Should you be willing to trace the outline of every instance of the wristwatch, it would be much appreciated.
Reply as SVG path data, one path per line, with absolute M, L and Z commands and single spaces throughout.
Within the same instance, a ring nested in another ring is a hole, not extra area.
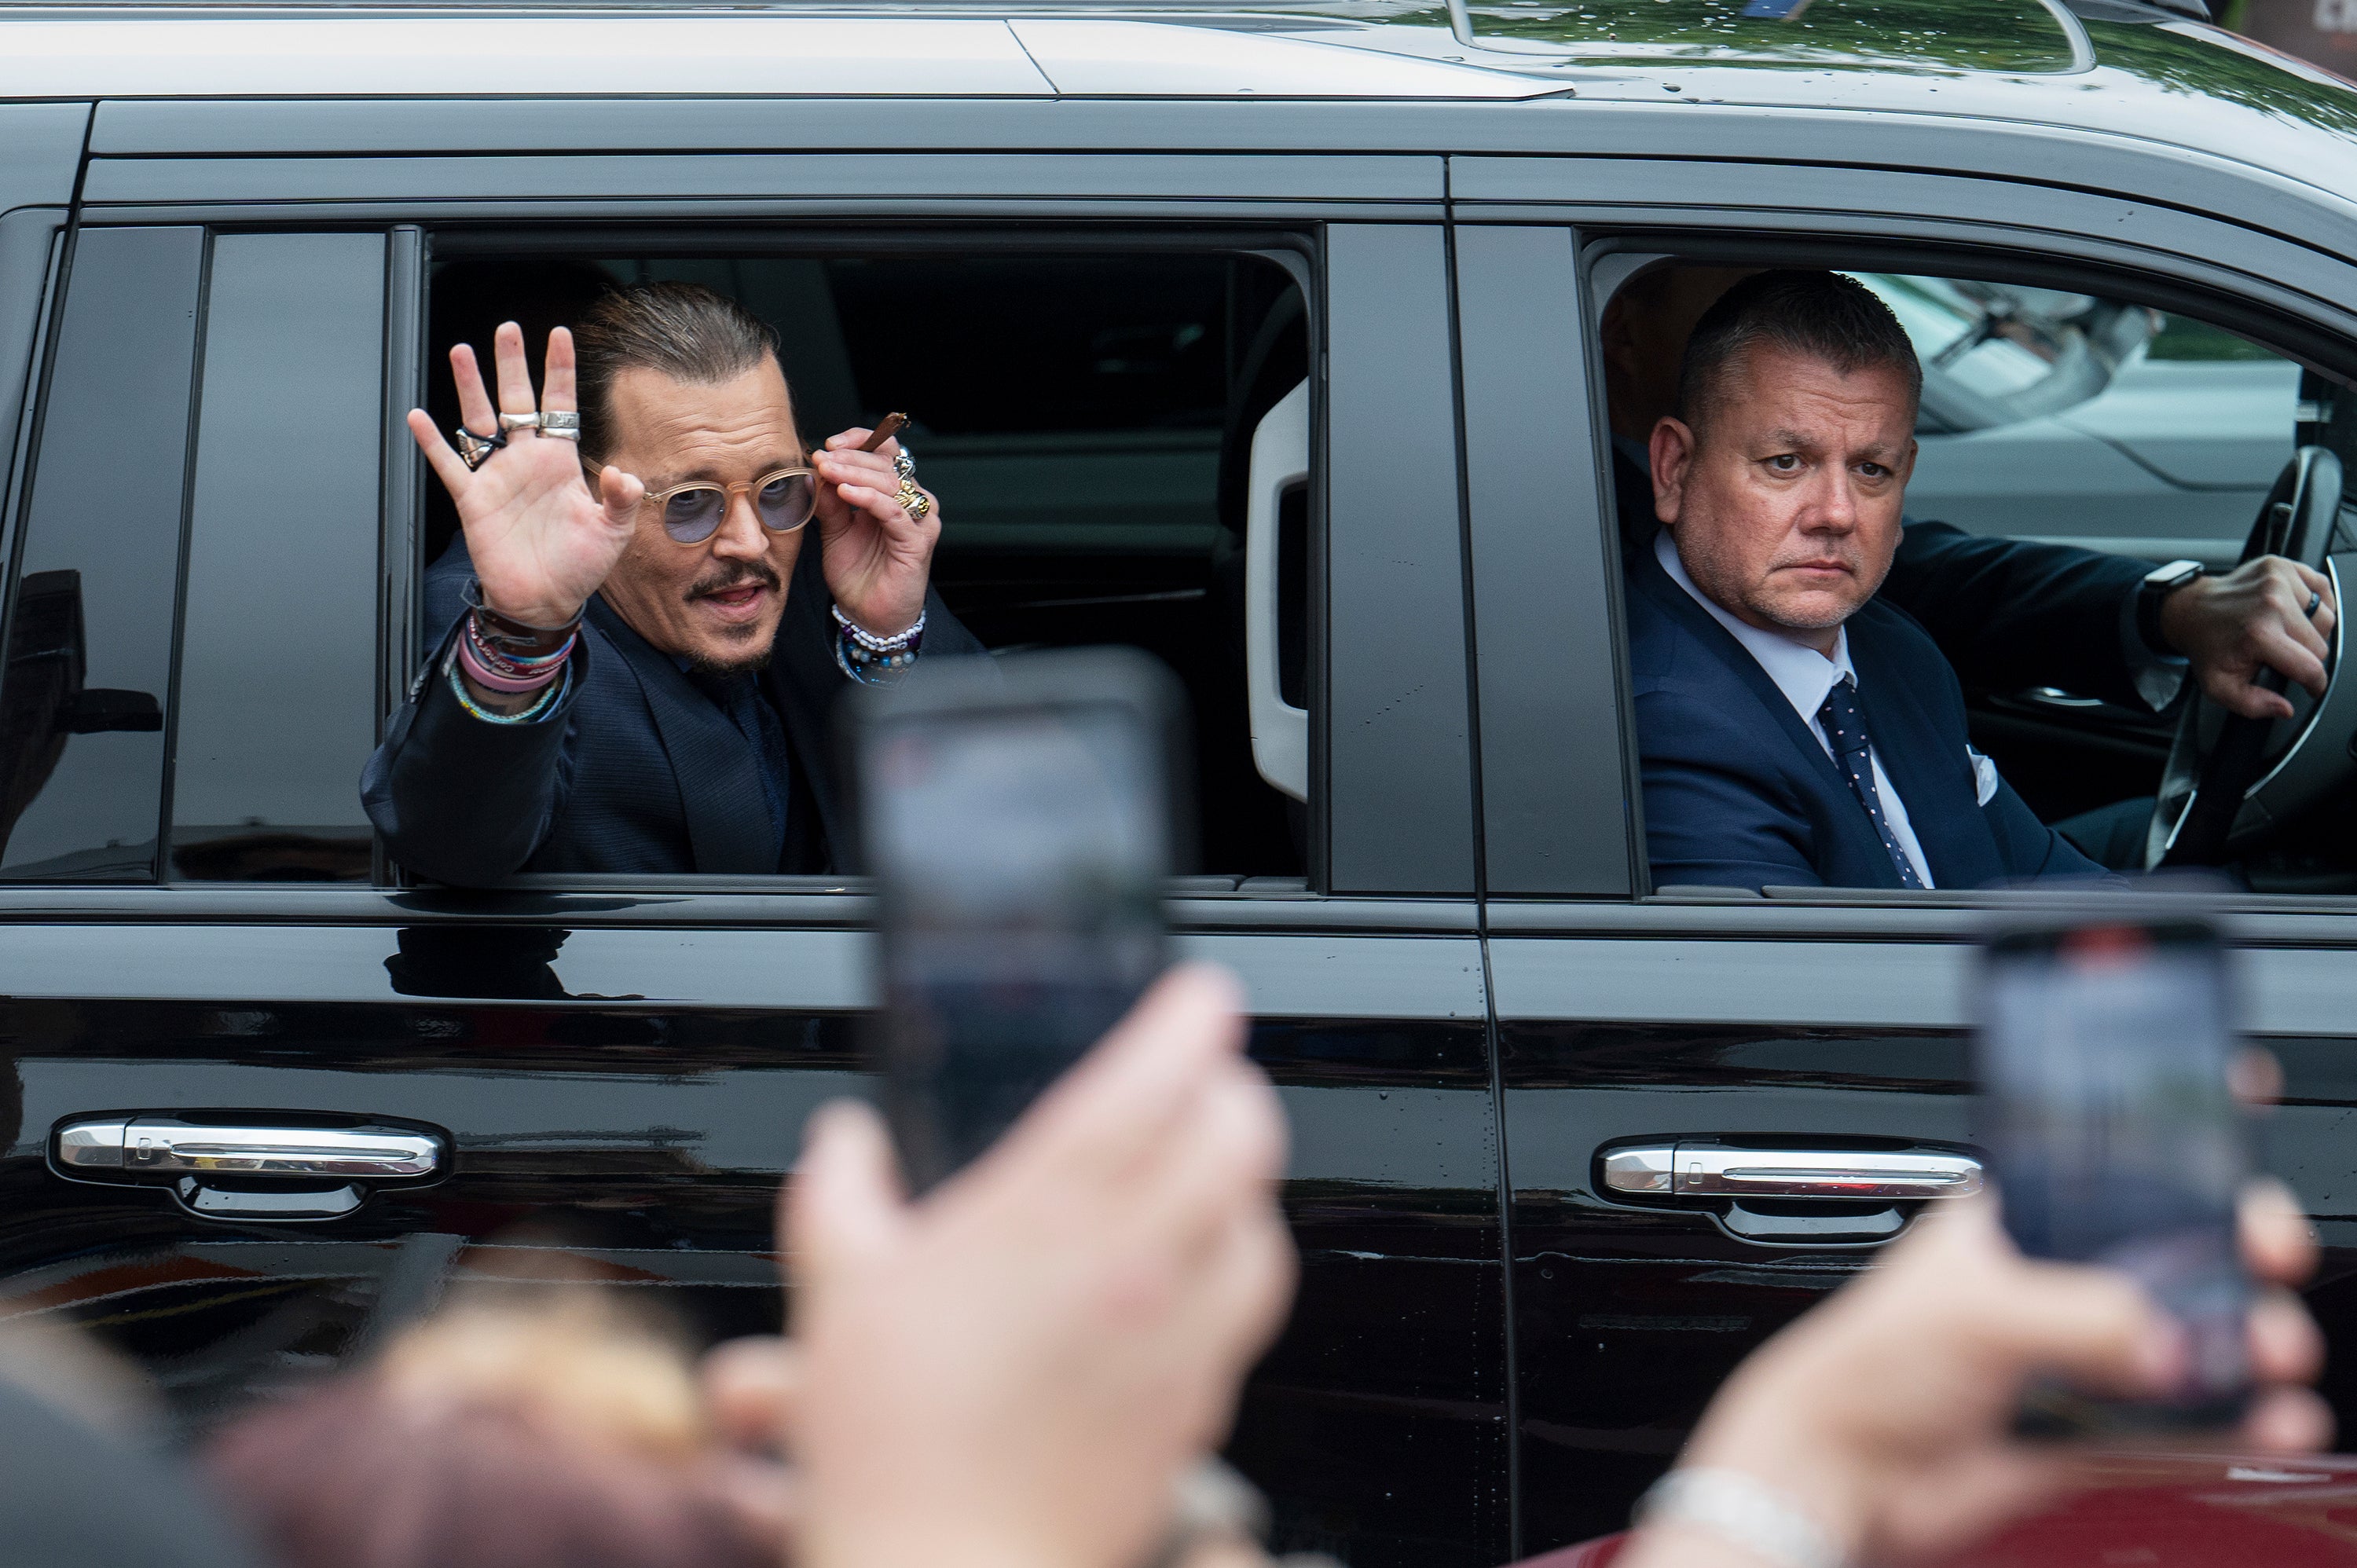
M 2182 559 L 2157 567 L 2143 577 L 2136 596 L 2136 622 L 2138 636 L 2154 654 L 2166 655 L 2174 651 L 2161 631 L 2159 621 L 2161 605 L 2168 596 L 2205 575 L 2207 568 L 2201 561 Z

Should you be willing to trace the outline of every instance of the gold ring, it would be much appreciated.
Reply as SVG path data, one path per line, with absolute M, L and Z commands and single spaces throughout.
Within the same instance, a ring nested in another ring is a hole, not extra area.
M 921 519 L 930 513 L 932 506 L 931 499 L 917 488 L 912 479 L 904 478 L 900 482 L 897 500 L 912 519 Z

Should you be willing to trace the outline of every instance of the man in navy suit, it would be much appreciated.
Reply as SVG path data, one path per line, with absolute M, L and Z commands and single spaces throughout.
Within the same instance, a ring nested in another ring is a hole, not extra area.
M 1900 324 L 1863 285 L 1832 273 L 1770 271 L 1738 283 L 1701 318 L 1686 346 L 1674 413 L 1654 424 L 1649 455 L 1661 532 L 1629 561 L 1627 607 L 1649 852 L 1655 885 L 1972 887 L 2014 879 L 2097 875 L 2103 869 L 2036 818 L 1968 742 L 1959 682 L 1921 624 L 1877 597 L 1900 543 L 1904 488 L 1913 464 L 1921 368 Z
M 463 532 L 425 575 L 425 619 L 438 646 L 362 774 L 363 803 L 393 854 L 414 873 L 478 886 L 521 871 L 736 874 L 821 872 L 848 865 L 848 817 L 823 761 L 829 710 L 850 682 L 897 680 L 916 660 L 983 651 L 928 588 L 941 512 L 895 441 L 866 452 L 867 430 L 844 431 L 815 452 L 803 446 L 770 329 L 729 298 L 694 285 L 659 283 L 609 293 L 581 319 L 578 364 L 572 332 L 553 330 L 537 403 L 515 323 L 497 329 L 495 407 L 467 344 L 450 350 L 463 421 L 456 450 L 422 410 L 410 413 L 410 429 L 456 503 Z
M 2227 573 L 2178 581 L 2148 607 L 2145 580 L 2157 563 L 2031 541 L 1968 534 L 1944 522 L 1908 520 L 1879 597 L 1917 618 L 1970 690 L 2003 693 L 2050 685 L 2130 708 L 2166 712 L 2191 687 L 2231 711 L 2253 717 L 2283 716 L 2290 704 L 2255 679 L 2271 667 L 2320 696 L 2337 605 L 2329 579 L 2309 568 L 2270 555 Z M 1673 412 L 1683 350 L 1698 318 L 1727 288 L 1758 270 L 1679 264 L 1655 267 L 1616 290 L 1600 323 L 1623 557 L 1651 550 L 1657 526 L 1647 443 L 1662 414 Z M 2148 798 L 2093 811 L 2056 825 L 2075 845 L 2115 867 L 2141 866 L 2151 803 Z M 2321 601 L 2312 618 L 2306 610 L 2312 593 Z

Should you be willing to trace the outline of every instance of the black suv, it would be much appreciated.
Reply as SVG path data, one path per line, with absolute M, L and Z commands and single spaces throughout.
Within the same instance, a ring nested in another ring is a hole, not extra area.
M 489 893 L 421 885 L 371 841 L 355 779 L 421 660 L 417 582 L 455 526 L 400 424 L 412 403 L 444 409 L 443 349 L 512 316 L 535 338 L 613 281 L 698 278 L 778 324 L 807 435 L 899 409 L 947 520 L 936 581 L 992 647 L 1129 641 L 1177 668 L 1195 703 L 1204 850 L 1170 906 L 1188 949 L 1240 971 L 1296 1139 L 1286 1197 L 1306 1265 L 1293 1325 L 1250 1386 L 1232 1455 L 1275 1498 L 1282 1542 L 1376 1563 L 1484 1564 L 1616 1527 L 1727 1369 L 1976 1167 L 1963 1037 L 1969 941 L 1989 896 L 1652 888 L 1629 726 L 1599 317 L 1621 283 L 1661 262 L 1840 266 L 1893 301 L 1931 367 L 1914 514 L 2148 557 L 2231 561 L 2298 448 L 2357 453 L 2357 91 L 2164 7 L 2126 0 L 1623 0 L 1431 7 L 1388 0 L 1107 10 L 1043 2 L 1017 9 L 13 7 L 0 22 L 0 448 L 7 610 L 0 699 L 1 1313 L 79 1322 L 151 1367 L 190 1426 L 370 1344 L 460 1276 L 496 1277 L 555 1247 L 714 1337 L 777 1324 L 770 1205 L 811 1106 L 862 1087 L 855 1023 L 870 993 L 863 893 L 840 879 L 527 878 Z M 2285 760 L 2235 830 L 2246 1018 L 2288 1071 L 2271 1155 L 2323 1226 L 2328 1264 L 2310 1303 L 2356 1365 L 2357 853 L 2348 830 L 2355 695 L 2339 683 L 2276 743 Z M 2038 685 L 1972 693 L 1975 739 L 2050 818 L 2159 786 L 2173 736 L 2165 718 Z

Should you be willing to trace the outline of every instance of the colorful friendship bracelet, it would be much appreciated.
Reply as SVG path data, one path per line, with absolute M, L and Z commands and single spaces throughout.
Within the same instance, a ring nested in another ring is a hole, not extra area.
M 495 647 L 483 636 L 479 612 L 470 612 L 458 649 L 468 673 L 488 689 L 512 693 L 533 691 L 554 680 L 576 644 L 577 633 L 568 635 L 560 646 L 547 654 L 521 656 Z
M 477 720 L 496 725 L 515 725 L 533 722 L 541 718 L 564 694 L 570 685 L 569 671 L 561 671 L 565 678 L 547 686 L 539 699 L 523 710 L 514 714 L 501 714 L 488 710 L 474 700 L 460 671 L 457 659 L 454 656 L 449 664 L 448 683 L 464 710 Z

